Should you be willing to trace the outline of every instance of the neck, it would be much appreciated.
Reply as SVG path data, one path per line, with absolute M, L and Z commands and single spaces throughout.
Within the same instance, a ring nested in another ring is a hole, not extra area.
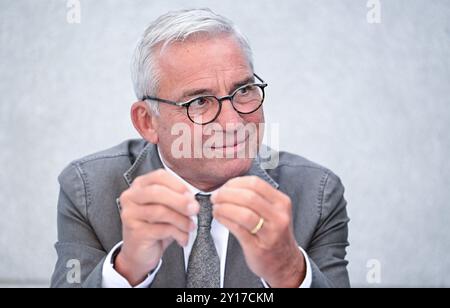
M 216 190 L 222 186 L 226 181 L 222 179 L 217 179 L 211 178 L 211 174 L 208 174 L 208 180 L 203 177 L 199 176 L 194 177 L 190 174 L 188 174 L 180 168 L 178 168 L 173 164 L 166 160 L 163 156 L 159 148 L 158 149 L 158 153 L 161 161 L 166 170 L 170 171 L 193 187 L 198 190 L 202 192 L 212 192 Z M 201 180 L 198 179 L 201 178 Z
M 194 179 L 190 179 L 182 176 L 183 175 L 180 175 L 184 180 L 194 187 L 203 192 L 205 192 L 209 193 L 214 191 L 220 188 L 224 183 L 219 183 L 211 184 L 211 182 L 205 183 L 206 182 L 196 181 Z

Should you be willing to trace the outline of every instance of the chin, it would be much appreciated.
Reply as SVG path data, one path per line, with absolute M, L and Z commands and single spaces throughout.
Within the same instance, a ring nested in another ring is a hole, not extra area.
M 252 165 L 253 159 L 216 159 L 212 161 L 205 164 L 206 170 L 212 176 L 224 183 L 230 179 L 236 177 L 242 176 L 246 174 L 250 169 Z

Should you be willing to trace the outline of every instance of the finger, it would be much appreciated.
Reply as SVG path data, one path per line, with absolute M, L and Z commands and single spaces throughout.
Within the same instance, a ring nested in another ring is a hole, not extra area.
M 258 214 L 251 210 L 247 208 L 233 204 L 226 203 L 222 204 L 215 204 L 214 206 L 213 213 L 214 217 L 218 216 L 224 218 L 237 224 L 243 228 L 250 232 L 257 226 L 261 218 Z
M 223 187 L 245 188 L 249 189 L 257 193 L 266 200 L 270 202 L 278 200 L 281 196 L 281 198 L 286 196 L 267 182 L 260 178 L 256 176 L 246 176 L 242 177 L 237 177 L 230 180 Z
M 146 237 L 154 241 L 160 241 L 160 240 L 164 241 L 169 239 L 173 239 L 178 242 L 179 246 L 186 246 L 188 242 L 189 238 L 189 234 L 185 232 L 180 231 L 179 229 L 172 225 L 168 224 L 153 224 L 141 229 L 145 232 Z
M 157 184 L 152 184 L 154 185 L 138 188 L 133 195 L 133 201 L 137 204 L 162 204 L 183 215 L 190 216 L 196 215 L 199 210 L 199 205 L 195 198 L 192 194 L 181 194 L 172 190 L 168 187 Z
M 163 205 L 151 205 L 153 206 L 142 207 L 141 206 L 137 212 L 140 219 L 142 219 L 151 224 L 169 224 L 174 226 L 183 232 L 189 233 L 196 229 L 196 227 L 192 219 L 173 210 Z
M 133 181 L 133 185 L 136 185 L 142 187 L 154 184 L 165 186 L 170 189 L 181 194 L 189 193 L 189 189 L 178 179 L 173 175 L 163 169 L 158 170 L 154 171 L 145 175 L 138 177 Z
M 246 229 L 235 222 L 226 218 L 221 216 L 218 216 L 214 218 L 225 227 L 234 235 L 241 245 L 243 248 L 247 244 L 255 243 L 254 242 L 257 238 L 249 233 Z
M 277 209 L 265 199 L 261 197 L 258 193 L 246 188 L 242 188 L 228 187 L 224 186 L 214 193 L 211 198 L 213 204 L 229 203 L 238 205 L 250 209 L 257 214 L 267 220 L 276 215 Z

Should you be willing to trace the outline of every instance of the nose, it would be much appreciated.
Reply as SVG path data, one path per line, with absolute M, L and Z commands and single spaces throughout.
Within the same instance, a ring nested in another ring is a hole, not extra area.
M 221 112 L 216 120 L 217 123 L 224 127 L 228 126 L 229 127 L 234 124 L 243 124 L 244 122 L 243 118 L 241 116 L 234 108 L 232 104 L 231 99 L 225 99 L 223 100 L 222 101 L 222 105 Z

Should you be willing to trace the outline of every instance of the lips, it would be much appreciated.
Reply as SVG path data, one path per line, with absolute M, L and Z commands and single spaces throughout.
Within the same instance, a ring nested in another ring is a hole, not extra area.
M 219 147 L 213 146 L 210 148 L 214 150 L 217 149 L 222 149 L 231 148 L 238 147 L 236 146 L 246 143 L 249 138 L 249 136 L 247 135 L 243 138 L 239 138 L 239 139 L 234 141 L 234 143 L 230 144 L 224 144 L 226 145 Z

